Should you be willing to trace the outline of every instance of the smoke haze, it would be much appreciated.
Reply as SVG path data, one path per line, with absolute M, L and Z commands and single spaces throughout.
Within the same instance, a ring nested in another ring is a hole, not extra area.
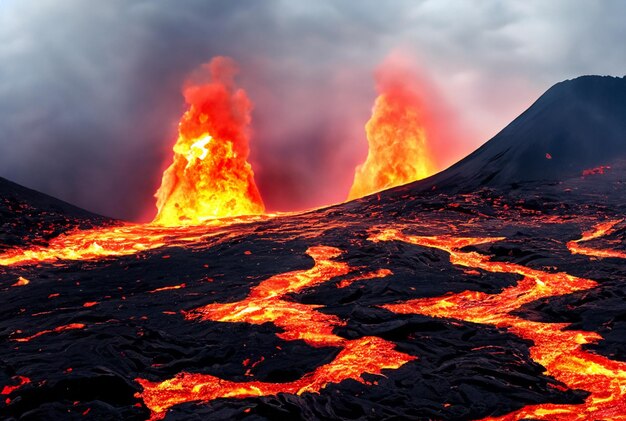
M 0 4 L 0 175 L 96 212 L 121 218 L 150 220 L 155 214 L 154 198 L 176 137 L 176 125 L 185 108 L 180 88 L 189 75 L 216 55 L 233 56 L 241 70 L 237 80 L 253 102 L 251 156 L 257 182 L 268 210 L 300 209 L 344 200 L 350 188 L 355 166 L 364 160 L 367 150 L 364 127 L 376 96 L 374 72 L 378 65 L 397 50 L 411 57 L 439 97 L 431 99 L 445 105 L 452 123 L 462 135 L 441 165 L 447 165 L 486 141 L 553 83 L 582 74 L 624 74 L 626 68 L 625 25 L 626 3 L 616 1 L 594 2 L 564 0 L 519 2 L 442 0 L 381 2 L 309 1 L 157 1 L 3 0 Z

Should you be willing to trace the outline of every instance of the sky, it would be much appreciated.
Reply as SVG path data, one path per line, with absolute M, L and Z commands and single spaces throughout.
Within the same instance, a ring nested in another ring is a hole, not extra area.
M 428 83 L 432 101 L 448 106 L 450 123 L 460 135 L 441 166 L 450 165 L 495 135 L 554 83 L 585 74 L 624 76 L 626 72 L 625 26 L 626 1 L 541 0 L 505 1 L 489 0 L 398 0 L 385 2 L 364 0 L 231 0 L 227 1 L 171 0 L 86 2 L 81 0 L 0 0 L 0 176 L 101 214 L 131 220 L 150 220 L 155 211 L 153 195 L 170 160 L 178 120 L 185 109 L 181 88 L 188 76 L 216 55 L 230 56 L 239 63 L 238 83 L 253 101 L 251 160 L 267 210 L 296 210 L 342 201 L 350 188 L 355 166 L 364 160 L 368 150 L 364 129 L 376 97 L 375 73 L 390 56 L 405 56 Z

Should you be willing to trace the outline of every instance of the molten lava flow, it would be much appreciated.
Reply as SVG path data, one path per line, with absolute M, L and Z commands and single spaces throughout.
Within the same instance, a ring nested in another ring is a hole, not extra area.
M 307 252 L 316 262 L 311 269 L 278 274 L 264 281 L 250 291 L 248 297 L 239 302 L 210 304 L 188 312 L 186 318 L 228 322 L 245 322 L 253 324 L 273 323 L 284 331 L 277 335 L 285 340 L 303 340 L 311 346 L 337 346 L 343 348 L 334 360 L 299 379 L 290 383 L 238 382 L 228 381 L 206 374 L 180 373 L 174 378 L 157 383 L 142 379 L 137 379 L 144 389 L 140 396 L 151 410 L 153 419 L 162 418 L 169 407 L 180 403 L 199 400 L 204 401 L 229 397 L 265 396 L 280 393 L 291 393 L 318 392 L 330 383 L 337 383 L 349 379 L 364 382 L 361 375 L 365 373 L 380 374 L 383 369 L 395 369 L 416 358 L 410 355 L 395 351 L 393 343 L 377 337 L 366 337 L 354 340 L 349 340 L 333 334 L 333 328 L 346 324 L 336 316 L 315 311 L 319 306 L 301 304 L 288 300 L 286 296 L 320 284 L 339 276 L 347 275 L 354 271 L 348 264 L 332 260 L 341 254 L 340 250 L 333 247 L 318 246 L 309 248 Z M 385 270 L 351 277 L 351 281 L 386 276 L 392 272 Z
M 384 278 L 393 274 L 389 269 L 380 269 L 374 272 L 365 274 L 360 274 L 342 280 L 337 284 L 337 288 L 346 288 L 358 281 L 365 281 L 378 278 Z
M 382 190 L 421 179 L 433 174 L 436 169 L 429 149 L 428 140 L 427 123 L 422 102 L 415 87 L 416 83 L 410 80 L 398 79 L 378 74 L 380 95 L 376 99 L 371 118 L 365 126 L 368 142 L 368 154 L 365 162 L 356 168 L 353 184 L 348 196 L 348 200 L 359 198 Z
M 162 183 L 156 194 L 158 211 L 154 223 L 167 226 L 198 224 L 210 219 L 230 216 L 263 214 L 264 206 L 255 182 L 251 166 L 247 161 L 249 153 L 248 127 L 250 122 L 251 103 L 244 90 L 235 88 L 233 80 L 235 69 L 233 61 L 223 57 L 217 57 L 205 66 L 210 72 L 211 82 L 200 85 L 188 85 L 183 92 L 189 108 L 180 120 L 178 138 L 173 148 L 174 153 L 173 162 L 163 174 Z
M 31 381 L 28 377 L 22 376 L 15 376 L 14 378 L 17 382 L 17 384 L 13 385 L 5 385 L 0 392 L 0 395 L 9 395 L 23 386 L 31 382 Z
M 367 337 L 346 342 L 345 346 L 333 361 L 320 367 L 298 380 L 286 383 L 246 382 L 237 382 L 229 381 L 205 374 L 182 373 L 171 379 L 158 383 L 137 379 L 144 389 L 142 396 L 145 403 L 152 411 L 152 419 L 159 419 L 165 416 L 165 411 L 171 406 L 185 402 L 196 401 L 208 401 L 220 398 L 239 398 L 274 395 L 280 393 L 301 394 L 307 392 L 317 393 L 328 384 L 350 379 L 364 383 L 361 375 L 365 373 L 380 374 L 383 369 L 395 369 L 415 358 L 394 350 L 394 344 L 377 337 Z
M 59 236 L 51 240 L 47 247 L 35 246 L 28 248 L 17 248 L 8 250 L 0 255 L 0 265 L 7 266 L 11 265 L 34 264 L 45 262 L 54 262 L 58 260 L 89 260 L 115 256 L 124 256 L 167 246 L 175 246 L 193 242 L 206 241 L 219 235 L 224 239 L 228 237 L 229 233 L 226 228 L 231 225 L 256 221 L 266 218 L 265 216 L 250 216 L 207 222 L 203 226 L 187 227 L 163 227 L 152 225 L 130 224 L 119 226 L 91 229 L 83 231 L 79 230 Z M 24 286 L 27 282 L 18 280 L 15 286 Z
M 608 249 L 599 249 L 581 245 L 580 243 L 596 239 L 612 233 L 615 226 L 623 220 L 616 220 L 614 221 L 607 221 L 596 225 L 592 231 L 584 232 L 582 237 L 580 239 L 568 242 L 567 246 L 571 253 L 586 255 L 591 257 L 604 258 L 626 258 L 626 252 Z
M 337 248 L 327 247 L 313 247 L 307 250 L 307 254 L 314 258 L 316 263 L 312 269 L 281 274 L 272 277 L 252 289 L 248 297 L 244 301 L 232 303 L 221 303 L 211 304 L 194 310 L 186 316 L 191 319 L 196 318 L 225 322 L 245 322 L 253 324 L 260 324 L 271 322 L 285 331 L 277 336 L 287 340 L 294 340 L 301 339 L 313 346 L 337 346 L 343 343 L 344 339 L 331 333 L 335 327 L 343 324 L 341 320 L 335 316 L 317 312 L 315 306 L 305 305 L 283 299 L 284 295 L 297 292 L 306 287 L 311 287 L 335 277 L 344 275 L 350 272 L 350 267 L 345 263 L 330 260 L 341 253 Z
M 18 342 L 27 342 L 40 336 L 51 333 L 56 333 L 65 331 L 70 330 L 78 329 L 82 329 L 86 326 L 81 323 L 72 323 L 67 325 L 59 326 L 53 329 L 44 330 L 27 337 L 11 338 L 11 340 Z
M 393 229 L 386 229 L 370 238 L 375 241 L 385 241 L 396 240 L 418 245 L 440 249 L 449 253 L 451 263 L 461 266 L 496 273 L 508 273 L 522 275 L 522 280 L 515 286 L 504 289 L 500 294 L 467 291 L 442 297 L 416 299 L 384 306 L 387 310 L 404 314 L 421 314 L 436 317 L 448 317 L 476 323 L 490 324 L 506 329 L 522 338 L 532 340 L 531 357 L 546 368 L 548 374 L 572 388 L 582 389 L 592 393 L 582 405 L 543 404 L 528 406 L 502 417 L 489 419 L 519 420 L 528 418 L 550 420 L 626 419 L 626 363 L 612 360 L 583 350 L 581 345 L 597 342 L 603 338 L 595 332 L 567 330 L 568 323 L 542 323 L 525 320 L 509 314 L 524 304 L 543 298 L 566 294 L 591 288 L 597 285 L 594 281 L 569 275 L 561 272 L 551 273 L 505 262 L 493 262 L 486 256 L 473 251 L 462 251 L 462 247 L 500 240 L 496 238 L 466 238 L 410 236 Z M 608 229 L 604 226 L 591 233 L 584 234 L 583 239 L 596 238 Z

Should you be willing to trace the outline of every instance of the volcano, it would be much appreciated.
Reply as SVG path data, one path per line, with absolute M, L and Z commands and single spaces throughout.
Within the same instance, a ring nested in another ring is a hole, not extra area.
M 626 419 L 626 200 L 626 78 L 587 76 L 557 84 L 500 133 L 464 160 L 432 177 L 343 204 L 304 213 L 230 218 L 182 227 L 131 224 L 99 216 L 0 179 L 0 289 L 3 299 L 0 322 L 0 413 L 3 419 L 38 420 L 62 419 L 275 420 L 292 419 L 451 420 L 488 419 Z

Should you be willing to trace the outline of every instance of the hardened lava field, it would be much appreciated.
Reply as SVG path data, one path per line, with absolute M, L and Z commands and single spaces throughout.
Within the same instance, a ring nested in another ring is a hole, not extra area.
M 104 419 L 280 419 L 475 419 L 488 417 L 508 419 L 581 419 L 616 419 L 623 417 L 626 376 L 626 348 L 622 338 L 626 327 L 622 265 L 625 258 L 623 204 L 612 200 L 622 188 L 622 167 L 614 165 L 608 173 L 583 176 L 550 185 L 524 184 L 514 191 L 485 188 L 466 194 L 430 191 L 412 195 L 410 186 L 343 205 L 305 214 L 235 219 L 224 225 L 178 228 L 131 225 L 79 216 L 67 216 L 68 229 L 86 223 L 105 226 L 81 231 L 72 230 L 41 245 L 31 240 L 25 219 L 48 231 L 57 229 L 58 219 L 29 205 L 28 197 L 21 198 L 20 212 L 8 211 L 4 221 L 25 233 L 23 243 L 0 254 L 3 303 L 0 357 L 3 367 L 2 416 L 25 419 L 98 417 Z
M 332 207 L 301 213 L 236 217 L 171 228 L 168 224 L 131 224 L 100 217 L 0 179 L 0 292 L 3 304 L 0 309 L 0 416 L 4 419 L 37 420 L 63 419 L 274 420 L 284 419 L 459 420 L 475 419 L 626 420 L 626 201 L 626 143 L 626 81 L 614 78 L 581 78 L 555 86 L 501 133 L 463 161 L 431 178 Z M 605 147 L 593 150 L 599 138 Z

